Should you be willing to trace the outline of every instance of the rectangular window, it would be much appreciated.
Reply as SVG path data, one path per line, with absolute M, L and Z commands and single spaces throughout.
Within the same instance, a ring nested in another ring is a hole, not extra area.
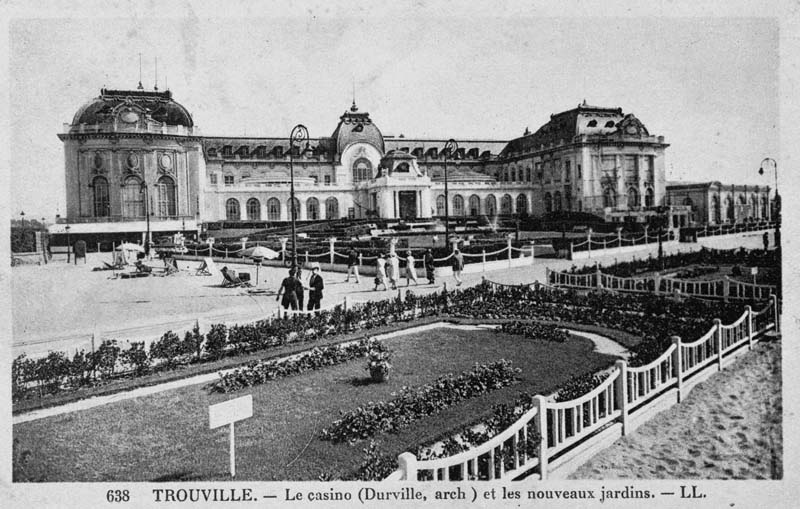
M 565 164 L 565 181 L 570 183 L 571 179 L 571 161 L 566 159 Z
M 311 178 L 313 179 L 314 185 L 317 185 L 318 183 L 318 176 L 314 175 L 312 175 Z
M 227 186 L 233 186 L 234 184 L 234 176 L 232 175 L 225 175 L 224 178 L 224 185 Z
M 325 175 L 324 178 L 324 185 L 329 186 L 331 183 L 331 176 L 329 175 Z
M 582 178 L 582 168 L 580 163 L 578 163 L 577 166 L 577 178 L 580 179 Z
M 216 185 L 217 183 L 217 175 L 216 173 L 212 173 L 210 176 L 210 182 L 212 185 Z
M 348 210 L 348 218 L 350 219 L 354 219 L 355 217 L 355 208 L 353 207 L 349 207 Z

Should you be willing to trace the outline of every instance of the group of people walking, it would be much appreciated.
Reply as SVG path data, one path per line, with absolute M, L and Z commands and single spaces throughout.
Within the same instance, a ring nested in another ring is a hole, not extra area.
M 320 267 L 319 263 L 314 263 L 311 268 L 312 274 L 309 278 L 306 285 L 302 279 L 302 271 L 301 267 L 292 267 L 289 271 L 289 276 L 284 278 L 278 291 L 276 300 L 280 301 L 281 305 L 284 309 L 303 310 L 305 291 L 308 290 L 308 300 L 307 311 L 320 310 L 323 295 L 324 281 L 320 273 Z
M 400 258 L 393 252 L 377 258 L 376 263 L 375 292 L 382 286 L 386 289 L 397 289 L 397 285 L 400 281 Z M 403 264 L 403 268 L 406 280 L 406 286 L 410 286 L 412 281 L 415 286 L 419 284 L 415 265 L 416 261 L 411 251 L 407 249 Z M 428 284 L 435 284 L 435 261 L 431 249 L 427 249 L 422 259 Z M 454 277 L 458 285 L 462 285 L 461 275 L 464 265 L 463 256 L 457 248 L 453 253 L 452 267 Z

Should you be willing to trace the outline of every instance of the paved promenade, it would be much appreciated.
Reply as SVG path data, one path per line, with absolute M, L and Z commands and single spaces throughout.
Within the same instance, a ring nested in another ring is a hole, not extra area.
M 113 279 L 110 271 L 92 272 L 92 268 L 110 260 L 110 253 L 90 254 L 86 264 L 68 265 L 62 259 L 45 266 L 23 266 L 12 270 L 13 355 L 26 354 L 37 357 L 51 350 L 73 351 L 80 348 L 91 349 L 91 332 L 96 331 L 98 338 L 115 338 L 121 340 L 152 341 L 168 330 L 187 331 L 198 318 L 207 323 L 220 322 L 235 323 L 255 320 L 273 315 L 278 307 L 274 293 L 287 272 L 284 268 L 262 267 L 259 271 L 259 287 L 268 290 L 266 294 L 252 295 L 243 290 L 220 288 L 217 278 L 192 275 L 198 263 L 180 262 L 181 274 L 169 277 L 153 277 L 127 280 Z M 545 281 L 546 269 L 564 270 L 574 266 L 593 265 L 597 262 L 606 265 L 619 261 L 657 255 L 657 245 L 651 245 L 632 253 L 595 257 L 589 260 L 536 259 L 532 265 L 464 275 L 464 286 L 479 284 L 483 276 L 496 282 L 515 284 Z M 343 301 L 346 295 L 352 302 L 383 299 L 396 295 L 396 291 L 373 291 L 372 277 L 361 277 L 361 284 L 344 283 L 344 273 L 323 273 L 325 284 L 323 307 Z M 738 247 L 759 248 L 763 245 L 760 231 L 736 235 L 703 239 L 697 244 L 672 244 L 664 253 L 699 250 L 702 246 L 725 249 Z M 412 285 L 411 290 L 422 294 L 439 290 L 445 282 L 451 289 L 456 281 L 451 276 L 438 279 L 436 285 L 428 285 L 423 277 L 418 288 Z M 407 291 L 403 279 L 400 292 Z

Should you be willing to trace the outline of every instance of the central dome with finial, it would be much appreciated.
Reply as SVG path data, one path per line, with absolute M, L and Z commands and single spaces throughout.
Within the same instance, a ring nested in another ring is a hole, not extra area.
M 124 124 L 135 124 L 140 120 L 151 120 L 169 126 L 176 126 L 193 127 L 193 120 L 187 109 L 172 99 L 172 93 L 168 90 L 163 92 L 138 90 L 111 90 L 103 88 L 100 92 L 100 96 L 88 102 L 78 110 L 73 119 L 72 126 L 78 126 L 82 124 L 89 125 L 112 124 L 116 122 Z
M 347 147 L 355 143 L 367 143 L 373 146 L 383 154 L 385 151 L 384 140 L 382 134 L 369 117 L 369 113 L 365 112 L 359 112 L 354 100 L 349 111 L 345 111 L 340 118 L 340 121 L 331 137 L 336 144 L 336 149 L 338 154 L 342 154 Z

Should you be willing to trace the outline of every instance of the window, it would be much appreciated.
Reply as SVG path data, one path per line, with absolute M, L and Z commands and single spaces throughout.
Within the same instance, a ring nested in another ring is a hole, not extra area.
M 234 176 L 232 175 L 225 175 L 224 178 L 224 185 L 227 186 L 233 186 L 234 184 Z
M 597 125 L 597 120 L 592 120 L 587 123 L 587 127 L 596 127 Z
M 331 176 L 329 175 L 325 175 L 324 178 L 324 185 L 329 186 L 331 183 Z
M 329 197 L 326 201 L 326 219 L 332 220 L 335 219 L 339 219 L 339 207 L 338 200 L 334 197 Z
M 631 187 L 628 191 L 627 197 L 628 203 L 628 208 L 639 207 L 639 196 L 638 192 L 635 188 Z
M 614 207 L 616 204 L 616 196 L 612 188 L 608 187 L 604 189 L 603 198 L 603 207 Z
M 523 194 L 519 194 L 516 201 L 517 214 L 521 216 L 527 215 L 528 203 L 527 197 Z
M 517 172 L 515 167 L 512 167 L 510 171 L 511 171 L 511 179 L 510 177 L 511 182 L 516 182 L 517 180 Z
M 566 159 L 565 164 L 565 181 L 570 183 L 571 179 L 571 161 Z
M 281 209 L 280 202 L 277 198 L 273 197 L 268 199 L 267 204 L 267 219 L 270 221 L 279 221 L 281 218 Z
M 552 197 L 550 193 L 548 192 L 549 193 L 545 193 L 544 200 L 545 212 L 550 214 L 553 210 Z
M 233 221 L 240 220 L 241 217 L 240 212 L 239 202 L 233 198 L 229 198 L 226 203 L 226 219 L 229 221 Z
M 578 164 L 577 165 L 577 178 L 580 179 L 582 178 L 582 168 L 580 163 Z
M 472 195 L 469 199 L 469 216 L 478 216 L 480 212 L 480 198 L 476 195 Z
M 176 187 L 174 182 L 170 177 L 162 176 L 156 183 L 157 215 L 160 217 L 171 217 L 177 215 L 176 198 Z
M 577 210 L 578 212 L 582 212 L 582 202 L 583 201 L 579 200 L 577 202 Z
M 110 207 L 108 181 L 103 177 L 96 177 L 92 183 L 93 193 L 94 215 L 96 217 L 106 217 L 110 215 Z
M 439 216 L 444 216 L 445 214 L 445 199 L 444 195 L 439 195 L 436 200 L 436 215 Z
M 506 194 L 501 198 L 501 214 L 508 215 L 512 214 L 512 199 L 510 195 Z
M 353 182 L 360 182 L 372 179 L 372 165 L 368 159 L 362 158 L 358 158 L 353 164 L 352 170 L 353 178 Z
M 494 195 L 487 195 L 485 202 L 486 207 L 485 208 L 487 216 L 494 218 L 497 212 L 497 208 L 496 199 Z
M 144 199 L 144 194 L 141 185 L 141 181 L 135 177 L 129 177 L 124 181 L 123 190 L 123 217 L 141 217 L 145 216 Z
M 260 220 L 261 216 L 261 208 L 259 200 L 255 198 L 252 198 L 248 200 L 246 205 L 247 217 L 248 220 Z
M 717 224 L 721 223 L 721 214 L 720 199 L 718 195 L 714 195 L 712 199 L 713 221 Z
M 613 120 L 609 120 L 605 125 L 606 128 L 612 128 L 616 125 L 615 124 Z
M 317 198 L 312 197 L 307 200 L 306 206 L 307 208 L 307 220 L 319 220 L 319 202 Z
M 313 175 L 310 177 L 313 181 L 314 185 L 317 185 L 318 183 L 318 176 L 314 175 Z
M 654 192 L 652 188 L 647 188 L 645 192 L 645 207 L 653 207 L 654 205 Z
M 294 198 L 293 202 L 293 206 L 289 209 L 289 218 L 290 220 L 293 216 L 295 220 L 296 220 L 300 218 L 300 210 L 301 212 L 299 199 L 295 198 Z
M 212 185 L 216 185 L 217 183 L 217 175 L 216 173 L 212 173 L 211 175 L 210 173 L 210 182 Z
M 553 203 L 554 211 L 559 212 L 563 211 L 562 210 L 562 199 L 560 191 L 556 191 L 553 196 Z
M 464 200 L 463 196 L 456 194 L 453 199 L 453 216 L 461 216 L 465 215 Z

